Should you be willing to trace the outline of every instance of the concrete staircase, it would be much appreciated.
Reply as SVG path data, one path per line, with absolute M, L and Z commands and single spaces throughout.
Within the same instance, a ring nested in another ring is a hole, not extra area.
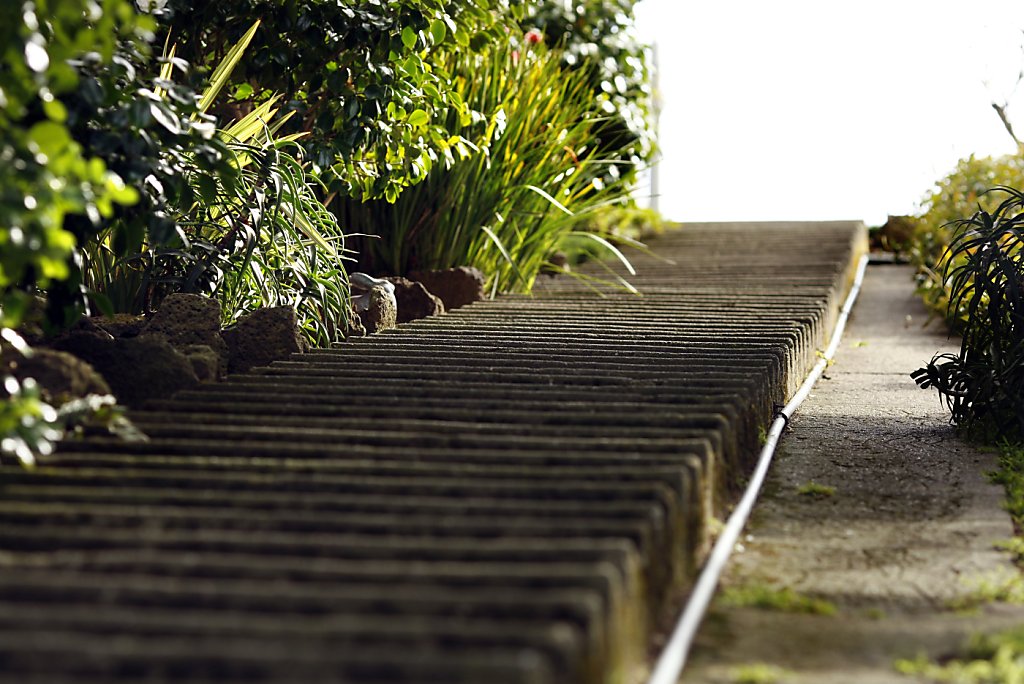
M 599 297 L 575 279 L 542 279 L 534 296 L 504 297 L 309 354 L 177 396 L 130 416 L 152 441 L 137 445 L 97 438 L 66 444 L 37 469 L 0 468 L 0 681 L 134 682 L 586 683 L 635 681 L 644 669 L 658 627 L 677 610 L 708 542 L 709 523 L 727 504 L 758 450 L 759 430 L 811 365 L 831 326 L 866 238 L 859 222 L 691 224 L 652 243 L 656 256 L 636 257 L 638 296 L 618 292 Z

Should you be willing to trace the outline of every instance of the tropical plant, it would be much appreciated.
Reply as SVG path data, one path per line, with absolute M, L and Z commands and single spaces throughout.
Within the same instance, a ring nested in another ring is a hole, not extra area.
M 623 179 L 608 184 L 601 178 L 610 161 L 600 157 L 593 143 L 593 100 L 585 72 L 563 72 L 560 52 L 510 41 L 485 52 L 451 55 L 445 67 L 453 76 L 453 90 L 476 114 L 467 118 L 451 112 L 445 126 L 464 141 L 455 145 L 467 158 L 448 160 L 450 167 L 435 166 L 424 182 L 406 190 L 396 203 L 346 201 L 335 209 L 350 232 L 363 236 L 359 250 L 362 267 L 372 272 L 405 273 L 411 270 L 473 265 L 488 275 L 491 292 L 527 291 L 550 256 L 575 236 L 622 256 L 603 235 L 591 233 L 581 236 L 575 227 L 591 210 L 626 200 L 628 189 Z
M 180 208 L 190 206 L 203 199 L 197 189 L 215 184 L 233 187 L 241 181 L 233 153 L 224 139 L 215 135 L 214 120 L 203 113 L 198 96 L 190 85 L 171 81 L 172 70 L 187 74 L 187 64 L 169 57 L 158 74 L 148 73 L 145 54 L 127 45 L 113 65 L 91 67 L 84 76 L 73 122 L 85 148 L 107 162 L 131 186 L 138 189 L 139 203 L 116 213 L 98 229 L 81 238 L 83 275 L 80 283 L 101 311 L 140 313 L 154 309 L 169 289 L 157 287 L 148 276 L 161 269 L 178 267 L 177 261 L 182 258 L 181 244 L 188 244 Z M 139 267 L 149 261 L 147 270 Z
M 967 429 L 1024 437 L 1024 248 L 1024 192 L 1002 186 L 994 191 L 1005 198 L 990 212 L 981 209 L 968 218 L 955 221 L 942 278 L 948 283 L 950 317 L 964 321 L 962 345 L 959 354 L 938 354 L 927 366 L 916 371 L 912 376 L 922 388 L 935 387 L 950 410 L 953 422 Z
M 219 298 L 226 325 L 246 312 L 262 306 L 289 305 L 297 309 L 300 324 L 313 343 L 328 344 L 341 338 L 347 329 L 348 287 L 341 261 L 345 242 L 335 219 L 318 200 L 313 182 L 300 161 L 302 149 L 295 141 L 300 135 L 277 135 L 289 116 L 279 116 L 279 98 L 272 96 L 239 120 L 211 135 L 209 140 L 223 151 L 226 173 L 209 174 L 194 152 L 184 151 L 176 157 L 180 188 L 162 215 L 176 227 L 175 236 L 162 242 L 151 240 L 152 231 L 144 234 L 127 255 L 115 245 L 123 225 L 113 222 L 85 255 L 87 285 L 114 310 L 139 313 L 150 309 L 171 291 L 207 294 Z M 229 79 L 260 23 L 256 21 L 216 68 L 202 94 L 194 97 L 195 118 L 203 117 Z M 152 89 L 145 92 L 157 104 L 173 97 L 172 65 L 183 66 L 171 47 Z
M 229 189 L 219 182 L 204 191 L 203 201 L 192 207 L 185 223 L 187 233 L 191 233 L 189 266 L 177 284 L 180 291 L 210 291 L 221 303 L 225 326 L 244 313 L 261 307 L 287 305 L 296 309 L 300 326 L 311 343 L 324 346 L 342 339 L 348 330 L 349 287 L 342 261 L 345 251 L 344 236 L 335 217 L 320 203 L 300 160 L 303 150 L 294 140 L 275 140 L 268 131 L 246 143 L 235 140 L 230 145 L 244 161 L 240 182 Z
M 232 101 L 219 101 L 220 110 L 254 106 L 274 93 L 281 94 L 284 110 L 296 112 L 283 131 L 311 133 L 302 142 L 314 169 L 339 194 L 394 200 L 404 188 L 422 179 L 432 164 L 449 153 L 456 142 L 443 124 L 450 112 L 469 114 L 435 57 L 448 50 L 476 50 L 489 41 L 504 38 L 512 7 L 520 0 L 469 0 L 455 3 L 438 0 L 365 0 L 358 2 L 323 0 L 224 0 L 218 2 L 168 1 L 164 15 L 180 55 L 194 64 L 212 66 L 240 39 L 255 16 L 262 20 L 260 31 L 235 75 Z

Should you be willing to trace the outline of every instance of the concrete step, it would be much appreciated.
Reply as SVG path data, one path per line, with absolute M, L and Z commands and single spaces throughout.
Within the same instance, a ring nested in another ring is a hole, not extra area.
M 659 257 L 637 257 L 639 296 L 607 289 L 601 296 L 572 278 L 540 278 L 533 296 L 506 296 L 283 361 L 163 400 L 130 415 L 151 441 L 130 444 L 97 435 L 64 444 L 35 469 L 0 468 L 0 681 L 265 681 L 611 684 L 637 680 L 658 624 L 676 610 L 707 547 L 709 525 L 727 506 L 758 450 L 759 430 L 813 364 L 836 315 L 865 235 L 859 223 L 694 225 L 652 244 Z

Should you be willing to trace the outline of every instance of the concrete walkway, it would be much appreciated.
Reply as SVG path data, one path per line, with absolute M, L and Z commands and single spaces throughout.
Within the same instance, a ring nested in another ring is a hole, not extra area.
M 990 604 L 969 615 L 950 611 L 949 601 L 970 593 L 983 578 L 1003 577 L 1014 571 L 1006 554 L 993 550 L 993 542 L 1012 536 L 1010 517 L 1001 509 L 1002 489 L 988 483 L 983 474 L 996 466 L 994 456 L 964 443 L 954 435 L 935 393 L 919 390 L 908 375 L 938 351 L 957 348 L 937 321 L 924 328 L 926 312 L 914 296 L 909 267 L 872 266 L 834 366 L 793 420 L 785 437 L 741 551 L 734 556 L 723 585 L 734 588 L 785 588 L 830 601 L 838 608 L 835 616 L 799 614 L 717 604 L 706 619 L 683 681 L 689 684 L 737 681 L 741 666 L 764 662 L 786 670 L 777 681 L 795 684 L 868 684 L 912 681 L 895 673 L 894 660 L 925 653 L 934 658 L 953 653 L 971 633 L 1006 628 L 1024 621 L 1024 609 Z M 834 494 L 802 495 L 798 489 L 811 482 L 834 487 Z

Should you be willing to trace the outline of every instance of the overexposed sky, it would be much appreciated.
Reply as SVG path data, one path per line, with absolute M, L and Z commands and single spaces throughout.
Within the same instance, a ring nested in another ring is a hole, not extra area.
M 1010 100 L 1009 114 L 1019 137 L 1024 138 L 1024 83 L 1014 95 L 1014 86 L 1024 63 L 1024 0 L 640 0 L 635 11 L 642 36 L 657 46 L 658 88 L 662 103 L 660 124 L 659 209 L 672 220 L 864 219 L 869 225 L 884 222 L 886 214 L 914 213 L 924 193 L 963 156 L 1010 153 L 1015 148 L 990 104 Z

